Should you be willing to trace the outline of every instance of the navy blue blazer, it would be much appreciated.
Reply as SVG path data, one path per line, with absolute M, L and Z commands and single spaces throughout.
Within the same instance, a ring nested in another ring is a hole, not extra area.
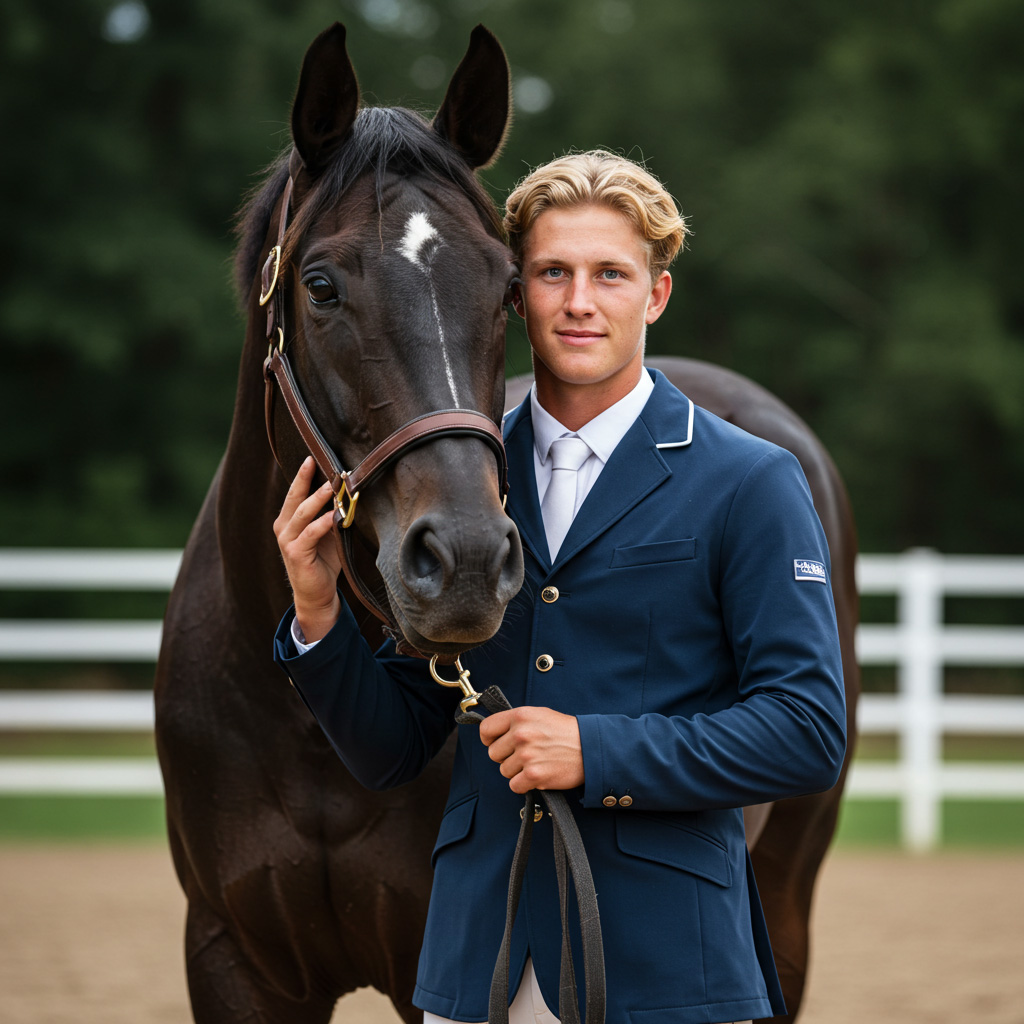
M 844 694 L 826 541 L 801 469 L 794 456 L 697 408 L 656 370 L 654 393 L 606 464 L 551 565 L 536 490 L 529 400 L 508 416 L 504 428 L 510 468 L 509 512 L 523 537 L 527 577 L 494 639 L 463 657 L 478 690 L 497 683 L 513 705 L 547 706 L 578 717 L 585 770 L 585 786 L 567 793 L 590 858 L 602 919 L 608 987 L 607 1024 L 701 1024 L 781 1015 L 784 1007 L 744 837 L 741 807 L 829 788 L 838 778 L 845 749 Z M 471 726 L 461 726 L 448 802 L 433 855 L 434 883 L 414 1002 L 427 1011 L 463 1021 L 486 1021 L 490 978 L 503 927 L 508 876 L 522 808 Z M 395 787 L 416 777 L 450 733 L 458 694 L 430 681 L 423 662 L 395 655 L 392 644 L 373 657 L 346 608 L 334 629 L 310 653 L 296 656 L 287 613 L 276 637 L 274 652 L 351 772 L 370 788 Z M 531 954 L 545 1001 L 557 1009 L 561 924 L 547 818 L 537 825 L 512 947 L 512 992 Z

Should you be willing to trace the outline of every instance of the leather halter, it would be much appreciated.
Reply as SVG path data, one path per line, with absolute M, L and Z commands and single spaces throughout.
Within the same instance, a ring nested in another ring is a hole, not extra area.
M 508 491 L 507 459 L 502 434 L 490 417 L 474 410 L 458 409 L 437 411 L 416 417 L 383 440 L 353 469 L 347 471 L 315 423 L 299 391 L 286 351 L 284 316 L 282 257 L 297 164 L 293 153 L 291 172 L 282 196 L 276 243 L 271 249 L 262 269 L 259 305 L 266 310 L 266 335 L 270 344 L 263 368 L 265 383 L 265 416 L 270 447 L 279 466 L 284 470 L 275 442 L 273 407 L 276 384 L 302 440 L 334 491 L 334 522 L 340 533 L 341 564 L 346 580 L 363 605 L 383 624 L 384 633 L 395 640 L 399 652 L 428 658 L 405 640 L 390 607 L 383 606 L 354 568 L 351 529 L 361 491 L 382 476 L 384 472 L 413 448 L 441 437 L 476 436 L 489 444 L 497 458 L 503 503 Z

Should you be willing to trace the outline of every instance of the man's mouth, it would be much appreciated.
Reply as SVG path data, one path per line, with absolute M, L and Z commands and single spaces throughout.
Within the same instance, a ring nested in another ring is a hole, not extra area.
M 562 341 L 571 345 L 584 345 L 604 336 L 601 332 L 576 329 L 566 329 L 555 331 Z

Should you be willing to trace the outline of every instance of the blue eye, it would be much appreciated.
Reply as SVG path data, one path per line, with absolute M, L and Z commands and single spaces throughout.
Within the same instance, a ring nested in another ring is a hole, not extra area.
M 603 279 L 607 280 L 613 280 L 618 279 L 621 275 L 618 270 L 611 269 L 607 269 L 602 272 Z
M 559 268 L 548 268 L 545 272 L 546 276 L 550 278 L 556 278 L 561 276 L 564 272 Z

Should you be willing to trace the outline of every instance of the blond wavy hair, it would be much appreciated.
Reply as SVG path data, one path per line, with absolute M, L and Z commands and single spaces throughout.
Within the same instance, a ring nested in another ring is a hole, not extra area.
M 521 261 L 525 241 L 536 219 L 548 209 L 591 204 L 606 205 L 625 215 L 639 232 L 647 252 L 652 281 L 670 266 L 685 242 L 688 227 L 673 198 L 655 176 L 638 163 L 602 149 L 572 153 L 539 166 L 519 182 L 507 199 L 504 224 L 515 258 Z

